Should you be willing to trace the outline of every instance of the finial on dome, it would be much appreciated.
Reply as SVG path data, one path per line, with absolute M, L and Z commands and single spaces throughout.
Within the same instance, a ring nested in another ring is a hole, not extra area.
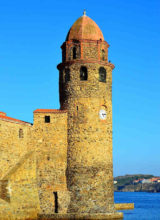
M 86 10 L 84 8 L 83 15 L 86 15 Z

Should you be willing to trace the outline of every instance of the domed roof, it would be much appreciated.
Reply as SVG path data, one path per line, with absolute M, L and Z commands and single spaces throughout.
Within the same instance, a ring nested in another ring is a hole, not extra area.
M 84 39 L 91 40 L 104 40 L 104 38 L 102 32 L 96 23 L 90 18 L 84 14 L 84 15 L 77 19 L 73 25 L 70 29 L 67 35 L 66 40 L 66 41 L 71 40 L 80 40 Z

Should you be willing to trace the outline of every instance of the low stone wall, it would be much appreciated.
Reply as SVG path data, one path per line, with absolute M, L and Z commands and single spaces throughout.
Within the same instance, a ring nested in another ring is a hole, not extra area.
M 134 209 L 134 203 L 116 203 L 115 205 L 115 209 L 118 210 L 125 210 Z
M 40 220 L 51 220 L 55 219 L 62 220 L 81 220 L 79 219 L 84 220 L 84 219 L 87 220 L 101 220 L 101 219 L 105 220 L 110 219 L 110 220 L 123 219 L 123 213 L 119 212 L 115 212 L 113 213 L 93 213 L 95 214 L 89 213 L 80 213 L 76 214 L 74 213 L 64 214 L 60 214 L 44 215 L 39 215 L 38 218 Z

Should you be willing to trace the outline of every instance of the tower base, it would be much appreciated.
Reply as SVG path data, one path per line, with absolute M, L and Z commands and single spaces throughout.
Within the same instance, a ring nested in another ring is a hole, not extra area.
M 44 214 L 38 215 L 38 219 L 41 220 L 52 220 L 56 219 L 61 220 L 83 220 L 81 219 L 90 220 L 107 220 L 109 219 L 114 220 L 119 219 L 123 219 L 123 213 L 119 212 L 114 212 L 116 213 L 76 213 L 60 214 Z

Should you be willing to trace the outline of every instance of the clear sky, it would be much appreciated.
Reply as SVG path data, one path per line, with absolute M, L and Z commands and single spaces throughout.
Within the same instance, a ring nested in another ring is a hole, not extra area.
M 38 108 L 59 108 L 58 79 L 58 72 L 56 68 L 57 64 L 61 62 L 61 51 L 60 47 L 65 40 L 68 30 L 78 17 L 82 15 L 85 8 L 87 11 L 87 15 L 91 18 L 98 24 L 102 31 L 105 39 L 110 44 L 109 53 L 109 59 L 116 66 L 113 72 L 113 147 L 114 169 L 114 176 L 128 174 L 142 173 L 149 174 L 160 175 L 160 0 L 103 0 L 99 1 L 89 0 L 74 1 L 70 0 L 66 1 L 43 0 L 0 0 L 0 111 L 6 112 L 8 116 L 20 119 L 26 121 L 33 122 L 33 111 Z

